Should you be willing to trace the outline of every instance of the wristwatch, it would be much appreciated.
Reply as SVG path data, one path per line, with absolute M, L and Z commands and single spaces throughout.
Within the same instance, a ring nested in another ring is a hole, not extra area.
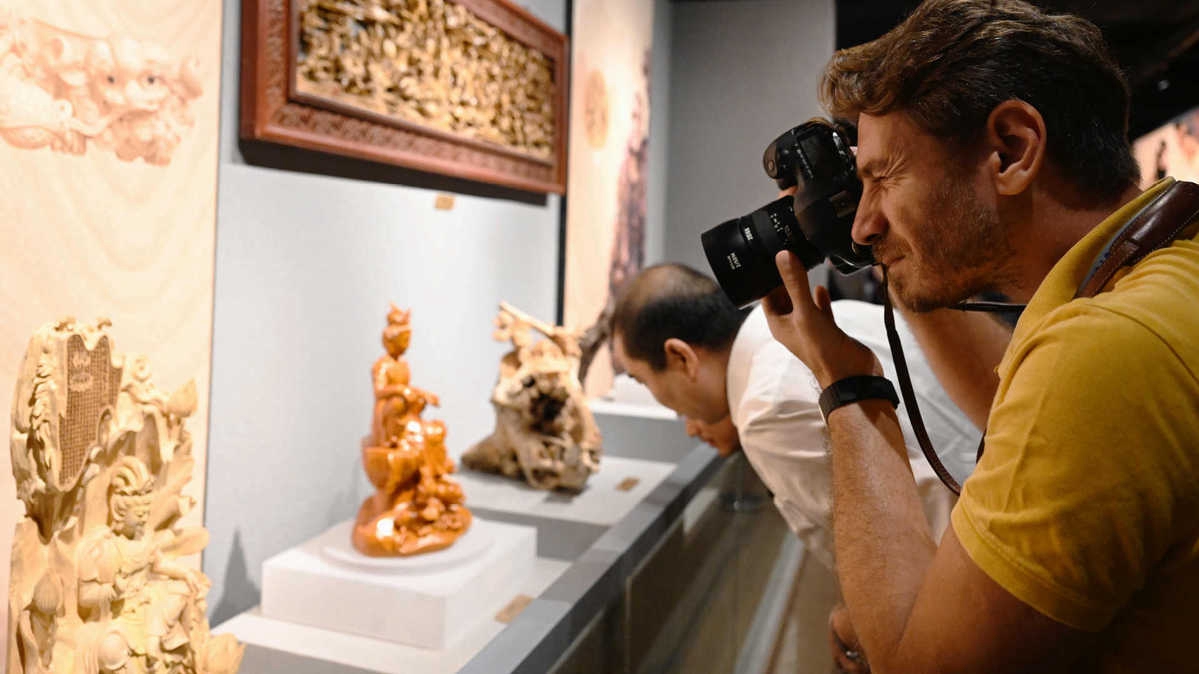
M 819 397 L 819 406 L 823 416 L 827 420 L 829 414 L 834 410 L 845 405 L 868 399 L 883 399 L 889 401 L 893 407 L 898 407 L 899 399 L 894 387 L 888 379 L 880 376 L 852 376 L 835 382 L 826 388 Z

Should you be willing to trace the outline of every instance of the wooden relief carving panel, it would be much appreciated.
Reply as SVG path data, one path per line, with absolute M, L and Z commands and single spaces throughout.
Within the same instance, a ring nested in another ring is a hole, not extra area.
M 243 5 L 241 137 L 280 143 L 539 192 L 564 192 L 565 181 L 567 38 L 507 0 L 247 0 Z
M 552 161 L 554 133 L 553 64 L 545 55 L 504 34 L 461 5 L 408 0 L 385 7 L 357 5 L 341 0 L 310 0 L 300 12 L 297 91 L 398 120 L 432 127 L 458 136 L 489 142 L 535 157 Z
M 187 423 L 197 406 L 196 388 L 191 380 L 169 395 L 155 385 L 147 358 L 112 352 L 107 318 L 90 325 L 67 319 L 42 326 L 31 338 L 16 381 L 9 454 L 17 495 L 26 513 L 14 526 L 7 635 L 9 674 L 236 674 L 244 649 L 231 635 L 211 636 L 206 611 L 210 582 L 201 572 L 181 562 L 204 548 L 209 538 L 205 528 L 182 522 L 197 501 L 182 494 L 195 466 Z
M 111 340 L 124 349 L 146 354 L 160 380 L 177 383 L 195 379 L 197 407 L 189 419 L 194 476 L 181 491 L 196 504 L 183 518 L 185 526 L 199 525 L 203 520 L 211 350 L 222 4 L 213 0 L 0 0 L 0 193 L 0 291 L 0 408 L 11 411 L 18 368 L 30 337 L 44 321 L 65 316 L 112 318 Z M 59 429 L 59 416 L 45 417 L 46 429 L 64 442 L 61 464 L 52 467 L 64 485 L 86 465 L 84 444 L 94 438 L 98 409 L 109 408 L 120 373 L 107 369 L 111 357 L 100 344 L 78 345 L 62 363 L 72 374 L 55 385 L 64 419 L 79 420 L 74 406 L 91 407 L 77 427 Z M 0 587 L 9 587 L 13 531 L 24 512 L 11 479 L 0 480 Z M 6 640 L 0 646 L 0 659 L 14 672 L 14 657 Z M 199 554 L 181 556 L 180 564 L 198 569 Z M 5 601 L 0 609 L 0 624 L 13 621 Z M 0 474 L 11 474 L 8 453 L 3 453 Z

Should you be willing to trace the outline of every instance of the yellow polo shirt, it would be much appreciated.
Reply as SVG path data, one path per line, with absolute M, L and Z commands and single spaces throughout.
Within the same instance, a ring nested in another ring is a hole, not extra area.
M 1104 634 L 1098 641 L 1098 672 L 1199 672 L 1199 394 L 1199 246 L 1194 225 L 1174 245 L 1151 254 L 1094 298 L 1071 301 L 1077 287 L 1106 242 L 1142 207 L 1174 181 L 1166 178 L 1100 223 L 1054 266 L 1024 311 L 998 370 L 1001 381 L 989 417 L 985 452 L 950 517 L 955 531 L 972 560 L 1008 592 L 1047 616 L 1072 627 Z

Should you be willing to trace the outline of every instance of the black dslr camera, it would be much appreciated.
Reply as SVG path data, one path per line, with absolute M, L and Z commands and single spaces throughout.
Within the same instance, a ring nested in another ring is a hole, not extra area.
M 875 264 L 869 247 L 855 244 L 851 237 L 851 229 L 862 191 L 847 131 L 825 120 L 817 118 L 786 131 L 766 147 L 763 157 L 764 172 L 782 189 L 798 186 L 795 195 L 780 198 L 746 215 L 722 223 L 703 233 L 701 239 L 706 256 L 719 284 L 734 304 L 743 307 L 763 297 L 782 283 L 773 258 L 780 251 L 787 248 L 797 254 L 807 270 L 827 259 L 841 272 L 848 273 Z

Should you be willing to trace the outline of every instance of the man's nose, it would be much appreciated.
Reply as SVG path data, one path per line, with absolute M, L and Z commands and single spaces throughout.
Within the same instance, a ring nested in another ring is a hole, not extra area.
M 856 212 L 851 232 L 851 236 L 856 243 L 863 245 L 872 245 L 885 234 L 887 227 L 886 221 L 877 205 L 864 194 Z

